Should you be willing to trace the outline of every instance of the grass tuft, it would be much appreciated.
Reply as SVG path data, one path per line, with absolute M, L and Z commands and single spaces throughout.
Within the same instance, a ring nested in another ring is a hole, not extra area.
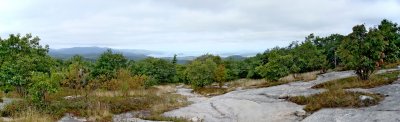
M 229 92 L 227 88 L 210 87 L 209 87 L 206 87 L 202 88 L 197 88 L 192 91 L 195 93 L 200 94 L 206 96 L 214 96 L 224 94 L 228 92 Z
M 379 103 L 379 101 L 383 100 L 383 96 L 378 94 L 374 94 L 355 92 L 348 92 L 340 89 L 338 90 L 332 90 L 324 92 L 323 93 L 305 97 L 306 96 L 303 96 L 289 97 L 288 100 L 295 103 L 302 105 L 306 105 L 304 109 L 305 111 L 310 112 L 314 112 L 321 109 L 322 108 L 330 108 L 343 107 L 354 108 L 370 106 L 375 105 Z M 373 100 L 363 101 L 361 101 L 359 97 L 362 95 L 369 96 L 373 98 Z
M 293 75 L 295 74 L 291 74 L 280 79 L 282 81 L 292 82 L 295 81 L 305 81 L 303 82 L 311 81 L 316 79 L 319 73 L 320 75 L 321 71 L 312 71 L 314 72 L 309 72 Z
M 316 88 L 335 89 L 339 89 L 358 88 L 373 88 L 379 86 L 390 84 L 398 79 L 399 74 L 400 76 L 400 71 L 392 71 L 394 72 L 390 72 L 381 74 L 376 74 L 371 76 L 369 80 L 363 81 L 365 80 L 361 80 L 357 77 L 352 77 L 335 80 L 323 83 L 312 87 L 312 88 Z

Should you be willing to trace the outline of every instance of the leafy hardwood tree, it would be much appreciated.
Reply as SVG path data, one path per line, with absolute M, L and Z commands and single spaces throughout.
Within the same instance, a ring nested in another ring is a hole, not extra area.
M 202 55 L 196 58 L 195 60 L 202 61 L 203 62 L 209 59 L 211 60 L 218 65 L 223 63 L 222 58 L 220 56 L 216 56 L 211 54 L 204 54 L 206 55 Z
M 116 53 L 118 54 L 113 53 L 111 49 L 109 49 L 102 54 L 100 56 L 97 60 L 95 64 L 94 68 L 91 73 L 91 76 L 94 78 L 102 78 L 102 80 L 106 80 L 107 81 L 115 77 L 118 70 L 122 68 L 126 68 L 127 64 L 128 63 L 126 58 L 121 54 Z
M 226 59 L 225 61 L 224 59 L 224 64 L 227 74 L 226 80 L 230 81 L 231 80 L 235 80 L 241 78 L 246 78 L 248 71 L 247 66 L 244 61 L 232 59 Z
M 11 34 L 8 39 L 4 39 L 0 40 L 0 85 L 2 89 L 7 92 L 11 90 L 16 89 L 20 95 L 26 95 L 27 91 L 27 87 L 32 83 L 32 72 L 37 72 L 50 73 L 50 68 L 54 65 L 54 60 L 47 54 L 49 49 L 47 45 L 43 47 L 43 46 L 39 44 L 40 39 L 38 37 L 34 37 L 30 34 L 26 34 L 25 36 Z
M 64 69 L 65 77 L 63 81 L 62 80 L 61 85 L 72 88 L 76 89 L 80 89 L 82 87 L 87 84 L 87 79 L 89 71 L 88 62 L 84 61 L 82 56 L 76 55 L 77 56 L 73 56 L 68 62 L 70 62 L 70 63 L 66 69 Z
M 203 87 L 209 85 L 214 82 L 215 74 L 215 72 L 217 68 L 217 64 L 211 59 L 206 59 L 205 61 L 197 60 L 195 60 L 189 64 L 188 65 L 185 71 L 186 77 L 191 85 L 195 88 L 199 87 Z
M 274 51 L 273 51 L 268 55 L 270 55 L 269 57 L 270 59 L 268 63 L 264 65 L 262 65 L 256 68 L 256 70 L 260 75 L 269 80 L 273 81 L 277 81 L 282 77 L 287 76 L 290 72 L 290 68 L 293 64 L 293 56 L 291 55 L 283 55 L 283 56 Z
M 220 65 L 218 65 L 215 72 L 214 78 L 215 82 L 216 82 L 218 83 L 220 88 L 221 88 L 226 81 L 227 73 L 224 65 L 222 64 Z
M 353 32 L 348 35 L 343 41 L 339 48 L 339 54 L 345 66 L 351 69 L 354 69 L 359 78 L 363 80 L 367 80 L 372 73 L 373 73 L 376 68 L 376 64 L 381 58 L 382 51 L 384 51 L 384 38 L 376 28 L 371 28 L 368 33 L 364 25 L 358 25 L 353 27 Z
M 163 59 L 153 58 L 147 58 L 145 59 L 137 62 L 131 67 L 132 71 L 133 74 L 138 75 L 146 75 L 151 77 L 157 80 L 157 83 L 171 83 L 175 81 L 174 78 L 174 77 L 176 74 L 176 69 L 174 64 L 168 61 Z
M 300 72 L 305 72 L 317 70 L 322 69 L 326 61 L 326 57 L 322 53 L 320 50 L 318 50 L 317 46 L 314 45 L 312 41 L 316 39 L 315 38 L 313 35 L 311 35 L 306 38 L 306 41 L 299 45 L 294 47 L 292 51 L 291 50 L 294 60 L 294 64 L 295 64 L 301 69 Z
M 45 105 L 46 95 L 46 94 L 50 93 L 54 93 L 58 91 L 59 87 L 59 82 L 62 78 L 61 74 L 60 73 L 52 72 L 51 74 L 39 72 L 32 72 L 32 81 L 33 81 L 30 87 L 29 88 L 29 93 L 33 102 L 37 105 Z
M 400 59 L 400 27 L 397 26 L 397 24 L 385 19 L 381 21 L 380 25 L 378 25 L 378 28 L 380 33 L 384 38 L 385 46 L 384 53 L 385 55 L 384 60 L 390 62 L 394 62 Z
M 329 36 L 321 38 L 317 38 L 314 40 L 314 44 L 317 46 L 318 50 L 321 50 L 323 55 L 325 55 L 328 62 L 327 62 L 329 66 L 327 67 L 331 68 L 335 68 L 341 61 L 338 55 L 337 54 L 337 50 L 343 40 L 345 36 L 338 34 L 332 34 Z

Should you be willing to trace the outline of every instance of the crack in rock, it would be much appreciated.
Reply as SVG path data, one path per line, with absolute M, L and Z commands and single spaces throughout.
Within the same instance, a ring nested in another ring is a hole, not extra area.
M 221 118 L 225 118 L 226 116 L 226 114 L 225 114 L 216 108 L 216 107 L 213 102 L 210 102 L 211 107 L 223 117 Z

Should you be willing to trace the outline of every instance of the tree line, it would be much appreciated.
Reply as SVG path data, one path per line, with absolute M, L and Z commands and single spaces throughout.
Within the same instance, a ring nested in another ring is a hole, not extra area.
M 338 68 L 354 70 L 357 75 L 363 80 L 367 80 L 372 73 L 378 68 L 383 67 L 385 63 L 389 63 L 398 62 L 400 57 L 400 27 L 395 23 L 388 20 L 382 20 L 379 25 L 368 29 L 363 25 L 357 25 L 352 28 L 353 31 L 347 35 L 335 34 L 325 37 L 321 37 L 311 34 L 306 37 L 304 41 L 295 41 L 286 47 L 276 47 L 243 60 L 229 59 L 224 59 L 219 56 L 208 54 L 200 56 L 186 64 L 177 64 L 176 54 L 172 60 L 168 60 L 150 57 L 143 60 L 137 61 L 129 60 L 121 54 L 108 50 L 100 55 L 96 61 L 87 61 L 81 56 L 77 55 L 67 60 L 56 59 L 48 56 L 49 46 L 43 46 L 39 44 L 40 39 L 29 34 L 24 36 L 11 34 L 7 39 L 0 39 L 0 88 L 5 92 L 15 91 L 21 95 L 26 96 L 39 103 L 44 102 L 46 94 L 55 92 L 61 87 L 67 87 L 75 89 L 96 89 L 117 90 L 133 88 L 140 86 L 147 88 L 157 84 L 180 83 L 189 84 L 195 88 L 205 87 L 217 82 L 221 87 L 225 82 L 243 78 L 259 79 L 264 78 L 272 82 L 277 81 L 281 78 L 290 74 L 295 74 L 307 72 L 320 70 L 321 72 L 325 72 L 329 69 L 336 69 Z

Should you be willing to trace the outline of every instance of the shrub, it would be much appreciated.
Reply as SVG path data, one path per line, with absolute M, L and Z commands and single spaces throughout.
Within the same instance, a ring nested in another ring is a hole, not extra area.
M 135 63 L 131 68 L 134 75 L 144 75 L 152 77 L 158 81 L 160 83 L 171 83 L 175 81 L 174 78 L 175 74 L 176 76 L 176 71 L 175 66 L 174 64 L 168 61 L 163 59 L 151 58 L 146 58 L 146 59 Z
M 48 54 L 49 46 L 43 46 L 39 44 L 40 39 L 38 37 L 34 37 L 30 34 L 23 36 L 11 34 L 9 38 L 0 40 L 0 86 L 3 91 L 7 92 L 11 90 L 16 90 L 21 95 L 27 95 L 27 90 L 29 86 L 32 82 L 31 78 L 32 78 L 31 72 L 41 72 L 48 73 L 53 66 L 55 62 Z
M 107 82 L 104 82 L 104 83 L 103 87 L 108 90 L 121 90 L 126 91 L 130 89 L 136 89 L 140 88 L 144 86 L 146 81 L 150 78 L 145 75 L 139 75 L 131 76 L 129 71 L 125 69 L 121 69 L 117 72 L 116 77 Z
M 94 68 L 91 73 L 91 75 L 94 79 L 95 78 L 103 77 L 104 81 L 103 82 L 110 80 L 116 77 L 116 74 L 119 69 L 124 68 L 127 66 L 127 59 L 121 54 L 115 54 L 110 50 L 112 49 L 108 49 L 107 51 L 100 55 L 95 64 Z
M 190 84 L 194 87 L 203 87 L 207 85 L 209 85 L 214 82 L 215 74 L 215 72 L 217 68 L 217 64 L 210 59 L 205 60 L 207 61 L 201 62 L 203 61 L 198 61 L 196 60 L 189 64 L 186 69 L 185 72 L 187 78 Z
M 146 78 L 146 79 L 144 83 L 144 86 L 146 89 L 151 87 L 152 86 L 159 84 L 158 83 L 158 82 L 155 78 L 151 77 L 150 77 Z
M 59 82 L 61 79 L 61 75 L 57 73 L 51 73 L 51 75 L 50 75 L 43 73 L 38 72 L 34 72 L 32 76 L 33 76 L 32 78 L 33 84 L 30 86 L 29 91 L 29 95 L 30 95 L 33 102 L 38 105 L 44 105 L 45 103 L 46 97 L 45 97 L 47 93 L 54 93 L 58 90 L 59 86 Z

